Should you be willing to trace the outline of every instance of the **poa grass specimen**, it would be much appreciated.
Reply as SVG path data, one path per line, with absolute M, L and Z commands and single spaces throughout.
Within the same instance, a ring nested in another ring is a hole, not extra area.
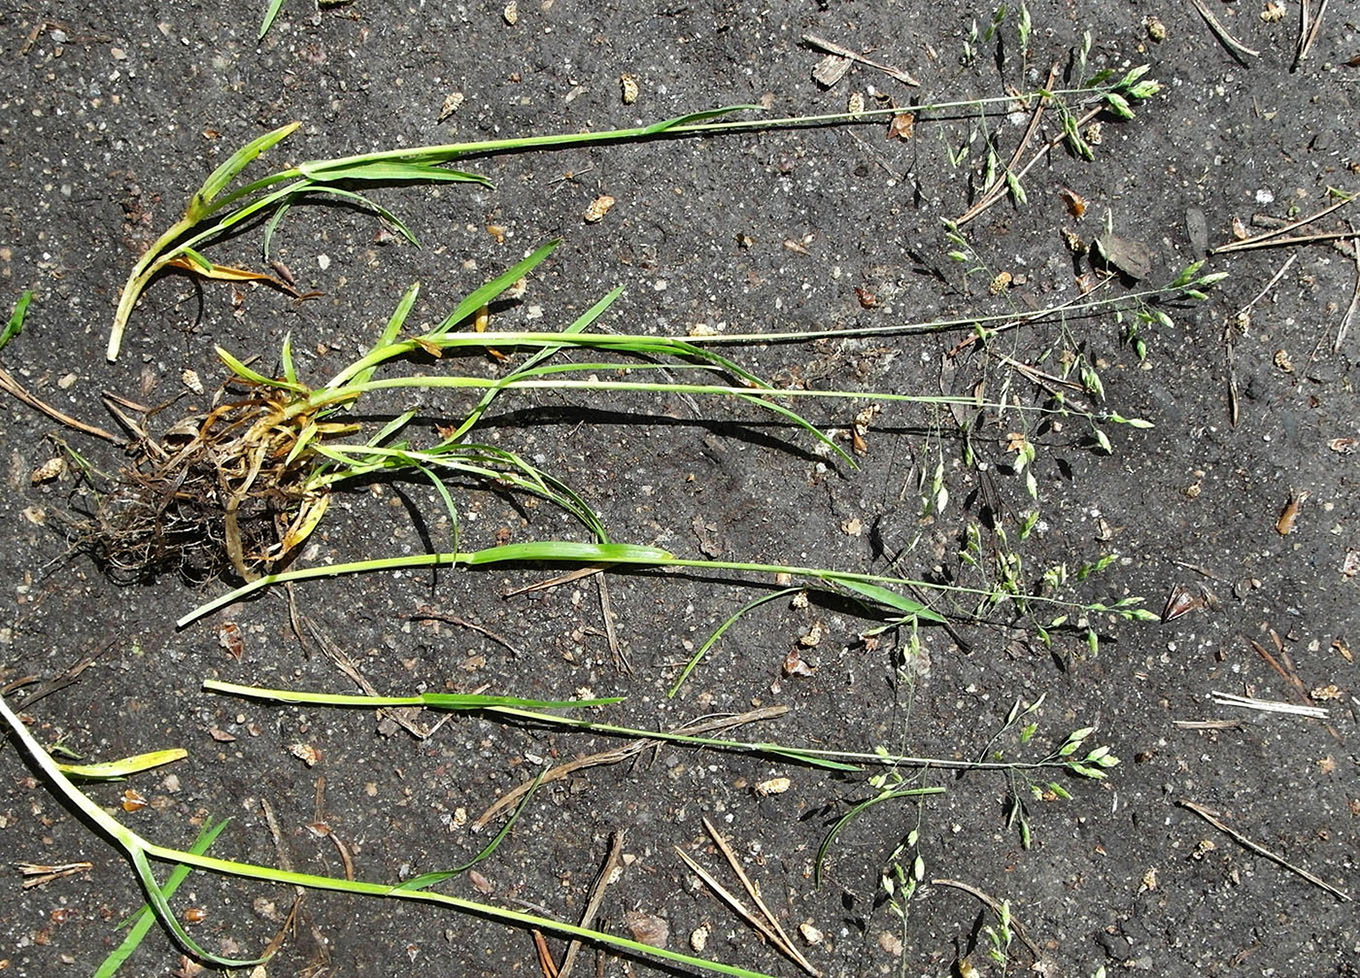
M 212 242 L 239 231 L 257 219 L 265 220 L 262 249 L 267 258 L 272 237 L 292 205 L 321 193 L 376 212 L 415 244 L 416 236 L 395 214 L 355 188 L 399 184 L 460 183 L 491 184 L 484 176 L 444 166 L 459 159 L 528 150 L 799 127 L 868 124 L 879 118 L 900 116 L 904 109 L 892 106 L 851 113 L 714 121 L 737 111 L 760 111 L 760 106 L 734 105 L 687 114 L 639 127 L 420 146 L 306 161 L 239 185 L 238 179 L 252 162 L 295 132 L 301 124 L 295 121 L 252 139 L 228 157 L 191 197 L 181 217 L 154 241 L 133 267 L 119 297 L 107 347 L 107 358 L 116 360 L 133 309 L 144 289 L 158 273 L 170 268 L 226 281 L 266 280 L 287 288 L 270 275 L 210 261 L 201 250 Z M 1011 95 L 940 101 L 911 107 L 914 118 L 946 118 L 961 112 L 975 113 L 984 120 L 992 113 L 1004 113 L 1016 104 L 1056 104 L 1068 119 L 1074 107 L 1086 107 L 1085 119 L 1106 111 L 1123 118 L 1133 118 L 1132 105 L 1157 93 L 1156 83 L 1140 80 L 1147 65 L 1117 77 L 1110 71 L 1070 88 L 1042 87 Z M 1018 176 L 1007 172 L 1007 183 L 1018 203 L 1024 200 Z M 1073 150 L 1089 157 L 1089 149 L 1072 130 Z M 275 0 L 264 29 L 279 5 Z
M 400 884 L 377 883 L 297 872 L 207 855 L 204 837 L 188 851 L 155 844 L 128 828 L 76 786 L 0 696 L 0 719 L 9 727 L 55 793 L 78 812 L 128 858 L 144 890 L 152 913 L 182 947 L 204 962 L 223 969 L 250 968 L 264 963 L 266 958 L 236 959 L 219 956 L 198 944 L 179 921 L 168 901 L 172 888 L 157 881 L 152 863 L 210 871 L 223 876 L 378 898 L 432 904 L 502 923 L 555 933 L 641 956 L 735 978 L 770 978 L 759 972 L 642 943 L 625 937 L 434 891 L 428 888 L 447 878 L 447 873 L 424 874 Z M 568 703 L 538 703 L 543 707 L 591 705 L 591 700 Z
M 138 578 L 173 569 L 201 579 L 228 569 L 247 584 L 197 610 L 181 624 L 272 583 L 370 570 L 533 561 L 562 561 L 795 575 L 901 618 L 940 622 L 941 615 L 893 587 L 986 594 L 893 575 L 858 574 L 817 567 L 688 559 L 657 548 L 616 543 L 584 496 L 513 451 L 474 440 L 478 425 L 496 399 L 514 392 L 547 390 L 592 395 L 616 393 L 680 394 L 756 408 L 785 422 L 850 467 L 854 459 L 829 436 L 786 403 L 796 399 L 840 402 L 861 399 L 921 405 L 1001 409 L 979 398 L 838 390 L 780 389 L 695 339 L 613 333 L 591 329 L 621 292 L 614 289 L 561 332 L 480 332 L 459 327 L 545 261 L 556 245 L 550 242 L 464 298 L 440 323 L 415 336 L 402 333 L 419 291 L 409 288 L 370 350 L 315 387 L 300 378 L 286 341 L 279 355 L 279 375 L 270 377 L 224 350 L 218 352 L 233 375 L 233 393 L 205 414 L 183 419 L 157 438 L 128 419 L 139 435 L 130 465 L 95 494 L 90 518 L 77 528 L 77 539 L 119 577 Z M 360 480 L 414 477 L 428 481 L 448 511 L 450 549 L 398 558 L 374 558 L 303 569 L 282 570 L 325 517 L 333 491 Z M 451 485 L 467 481 L 538 495 L 573 516 L 589 534 L 590 541 L 547 540 L 479 550 L 460 550 L 459 513 Z M 416 409 L 391 411 L 384 422 L 362 431 L 353 420 L 355 406 L 377 392 L 474 395 L 471 405 L 448 415 L 432 445 L 419 446 L 408 431 Z M 499 376 L 392 371 L 422 356 L 440 367 L 459 362 L 456 352 L 529 351 Z M 1113 412 L 1072 412 L 1061 405 L 1052 410 L 1096 423 L 1146 425 Z M 728 343 L 801 340 L 799 334 L 725 336 Z M 1063 316 L 1095 311 L 1101 304 L 1092 301 L 1087 309 L 1063 308 Z M 583 360 L 553 359 L 565 350 L 587 357 Z M 1128 612 L 1128 602 L 1101 609 Z M 950 324 L 921 324 L 938 330 Z
M 101 969 L 101 975 L 111 975 L 136 946 L 153 915 L 185 949 L 206 963 L 225 968 L 247 968 L 263 963 L 264 958 L 238 959 L 222 957 L 201 946 L 182 926 L 168 901 L 191 868 L 239 878 L 389 899 L 431 903 L 511 925 L 536 928 L 710 972 L 748 978 L 762 978 L 758 972 L 649 945 L 614 935 L 433 891 L 432 887 L 467 868 L 423 874 L 398 885 L 359 881 L 291 871 L 206 855 L 225 822 L 207 828 L 187 851 L 153 843 L 122 824 L 71 780 L 72 776 L 121 778 L 183 756 L 183 751 L 158 752 L 99 767 L 59 765 L 0 696 L 0 715 L 54 791 L 96 828 L 128 858 L 146 894 L 149 909 L 135 920 L 134 933 Z M 759 752 L 818 767 L 851 772 L 867 765 L 998 770 L 1064 768 L 1087 777 L 1100 777 L 1099 769 L 1117 763 L 1104 748 L 1091 753 L 1082 762 L 1072 762 L 1075 746 L 1036 762 L 957 761 L 866 752 L 795 747 L 775 743 L 741 742 L 718 738 L 675 736 L 663 731 L 646 731 L 542 712 L 549 709 L 607 706 L 618 699 L 551 701 L 468 694 L 420 694 L 406 697 L 356 696 L 269 689 L 206 681 L 205 690 L 287 703 L 362 708 L 412 704 L 440 710 L 476 711 L 511 720 L 571 728 L 594 733 L 669 740 L 699 747 Z M 888 797 L 920 796 L 943 789 L 918 789 L 885 794 L 851 812 L 852 816 Z M 166 885 L 160 884 L 151 865 L 157 861 L 176 867 Z M 492 852 L 509 831 L 507 825 L 468 866 Z

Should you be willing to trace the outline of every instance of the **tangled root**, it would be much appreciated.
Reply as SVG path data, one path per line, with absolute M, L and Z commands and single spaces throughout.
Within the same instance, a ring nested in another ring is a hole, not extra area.
M 208 414 L 181 420 L 157 440 L 140 430 L 130 450 L 130 461 L 105 487 L 96 487 L 83 519 L 72 520 L 70 534 L 76 547 L 88 553 L 116 580 L 135 583 L 172 572 L 197 583 L 227 572 L 249 581 L 289 555 L 289 531 L 306 497 L 304 467 L 288 457 L 307 419 L 285 417 L 286 404 L 270 391 L 221 405 Z

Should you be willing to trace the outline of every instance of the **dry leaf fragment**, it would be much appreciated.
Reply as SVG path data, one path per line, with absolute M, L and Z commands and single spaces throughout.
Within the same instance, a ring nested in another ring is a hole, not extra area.
M 1111 234 L 1104 234 L 1094 240 L 1094 252 L 1101 265 L 1108 269 L 1114 270 L 1136 281 L 1145 279 L 1150 275 L 1152 267 L 1152 254 L 1147 246 L 1138 241 Z
M 1345 658 L 1347 662 L 1354 663 L 1354 655 L 1344 638 L 1338 637 L 1333 639 L 1331 646 L 1334 649 Z
M 197 372 L 191 369 L 185 369 L 181 375 L 181 381 L 185 387 L 194 393 L 200 395 L 205 392 L 205 388 Z
M 1339 700 L 1343 694 L 1334 683 L 1324 686 L 1316 687 L 1309 692 L 1310 698 L 1316 701 L 1322 701 Z
M 1286 535 L 1294 531 L 1301 506 L 1309 497 L 1310 493 L 1305 490 L 1294 494 L 1281 512 L 1275 527 L 1277 532 L 1281 535 Z
M 238 738 L 234 735 L 218 727 L 212 726 L 208 731 L 211 738 L 215 741 L 223 743 L 235 742 Z
M 1061 187 L 1060 195 L 1070 215 L 1075 219 L 1079 220 L 1084 216 L 1088 205 L 1086 200 L 1080 195 L 1066 187 Z
M 503 18 L 508 25 L 513 26 L 517 23 L 519 14 L 517 0 L 511 0 L 505 6 L 503 10 Z
M 616 200 L 613 196 L 606 194 L 598 197 L 592 202 L 584 213 L 583 218 L 586 223 L 596 223 L 602 220 L 607 213 L 615 205 Z
M 289 752 L 303 762 L 309 768 L 314 766 L 322 759 L 322 752 L 312 745 L 300 742 L 296 742 L 288 747 Z
M 1259 19 L 1265 23 L 1272 23 L 1281 21 L 1284 18 L 1286 11 L 1285 5 L 1277 0 L 1268 0 L 1265 6 L 1259 14 Z
M 855 118 L 862 116 L 866 108 L 865 97 L 862 92 L 856 91 L 850 94 L 847 101 L 847 114 Z
M 634 940 L 656 947 L 666 947 L 669 939 L 669 924 L 664 918 L 633 909 L 624 914 L 624 923 Z
M 241 629 L 235 622 L 227 621 L 218 628 L 218 644 L 234 659 L 240 660 L 244 653 L 244 643 Z
M 1349 550 L 1342 562 L 1341 571 L 1345 577 L 1354 578 L 1360 571 L 1360 550 Z
M 812 73 L 813 79 L 820 85 L 826 88 L 832 87 L 842 79 L 851 67 L 852 63 L 850 59 L 829 53 L 814 66 Z
M 988 293 L 992 296 L 998 296 L 1004 293 L 1010 286 L 1013 280 L 1012 274 L 1007 271 L 1002 271 L 995 276 L 988 286 Z
M 145 797 L 135 788 L 128 788 L 122 793 L 121 800 L 121 804 L 124 811 L 130 813 L 138 811 L 146 807 L 148 803 Z
M 810 677 L 815 673 L 816 669 L 805 662 L 795 648 L 787 654 L 782 666 L 782 670 L 785 677 L 799 676 L 804 677 Z
M 1167 623 L 1205 606 L 1205 602 L 1202 596 L 1193 594 L 1187 588 L 1177 585 L 1171 589 L 1160 616 L 1161 623 Z
M 861 308 L 870 309 L 877 308 L 880 304 L 879 300 L 875 293 L 866 288 L 857 286 L 853 288 Z
M 893 116 L 886 135 L 886 139 L 899 139 L 906 142 L 911 139 L 914 133 L 915 114 L 909 112 L 904 112 Z
M 1060 230 L 1060 234 L 1063 239 L 1065 245 L 1072 254 L 1079 256 L 1087 252 L 1088 246 L 1082 238 L 1071 230 L 1065 228 Z
M 491 895 L 494 891 L 494 886 L 483 874 L 474 869 L 468 871 L 469 881 L 478 892 L 484 895 Z
M 1277 368 L 1286 373 L 1294 373 L 1294 367 L 1292 360 L 1287 350 L 1282 348 L 1276 350 L 1273 356 L 1273 362 Z
M 637 101 L 639 94 L 639 80 L 637 74 L 627 73 L 620 74 L 621 95 L 624 105 L 632 105 Z
M 466 99 L 463 93 L 455 91 L 448 94 L 444 100 L 441 106 L 437 121 L 441 123 L 458 110 Z
M 693 930 L 690 935 L 689 942 L 692 949 L 697 953 L 702 953 L 706 947 L 709 934 L 709 927 L 702 925 Z
M 1330 440 L 1326 445 L 1330 450 L 1339 454 L 1348 455 L 1355 452 L 1359 440 L 1353 437 L 1343 437 Z

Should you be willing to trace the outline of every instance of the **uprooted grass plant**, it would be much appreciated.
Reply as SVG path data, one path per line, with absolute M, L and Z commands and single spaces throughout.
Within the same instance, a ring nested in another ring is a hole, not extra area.
M 554 251 L 550 242 L 463 299 L 439 324 L 413 337 L 402 332 L 419 290 L 409 288 L 370 350 L 315 387 L 300 378 L 285 340 L 276 377 L 264 374 L 224 349 L 218 352 L 233 376 L 225 397 L 205 412 L 179 420 L 154 437 L 138 420 L 123 416 L 136 435 L 132 462 L 114 477 L 96 480 L 87 518 L 74 527 L 75 538 L 117 577 L 137 579 L 172 570 L 201 579 L 229 570 L 246 584 L 181 619 L 181 624 L 272 583 L 370 570 L 528 561 L 562 561 L 793 575 L 849 596 L 900 619 L 942 620 L 940 613 L 894 588 L 973 597 L 979 610 L 1007 599 L 1054 607 L 1061 618 L 1073 603 L 1023 590 L 1017 578 L 1000 590 L 814 567 L 684 558 L 660 549 L 615 542 L 585 495 L 512 450 L 474 440 L 478 426 L 495 400 L 514 391 L 680 394 L 707 399 L 717 414 L 723 402 L 745 404 L 792 426 L 823 452 L 853 468 L 853 456 L 788 402 L 797 400 L 845 403 L 861 400 L 931 407 L 1058 416 L 1091 425 L 1146 425 L 1115 413 L 1058 402 L 1045 406 L 992 402 L 973 396 L 778 388 L 706 345 L 800 341 L 816 336 L 937 331 L 967 323 L 984 332 L 988 324 L 974 319 L 815 333 L 676 338 L 591 330 L 621 292 L 614 289 L 561 332 L 484 332 L 466 328 L 468 320 L 527 276 Z M 448 549 L 394 558 L 374 557 L 310 568 L 287 568 L 325 516 L 333 493 L 348 484 L 383 478 L 424 478 L 443 502 L 449 521 Z M 582 525 L 590 541 L 548 540 L 468 551 L 461 550 L 456 485 L 469 483 L 536 495 L 558 506 Z M 469 406 L 420 404 L 420 413 L 444 418 L 431 444 L 419 446 L 410 430 L 418 409 L 392 411 L 366 429 L 356 421 L 355 404 L 382 391 L 475 395 Z M 456 366 L 458 353 L 492 351 L 533 351 L 497 377 L 411 369 L 415 357 Z M 1076 301 L 994 324 L 996 329 L 1051 316 L 1091 315 L 1118 307 L 1125 299 Z M 1207 280 L 1192 269 L 1165 288 L 1143 290 L 1132 301 L 1182 296 Z M 1137 616 L 1136 599 L 1082 606 L 1088 611 Z M 584 361 L 558 358 L 565 350 L 589 355 Z
M 1141 78 L 1148 69 L 1144 64 L 1121 75 L 1107 70 L 1068 88 L 1055 88 L 1051 76 L 1048 86 L 1001 96 L 938 101 L 904 108 L 891 104 L 855 112 L 743 120 L 720 119 L 737 111 L 760 110 L 760 106 L 738 105 L 691 113 L 647 125 L 620 129 L 519 137 L 385 150 L 303 162 L 238 186 L 233 186 L 252 162 L 295 132 L 301 124 L 294 121 L 253 139 L 235 151 L 195 190 L 180 218 L 153 241 L 132 268 L 121 291 L 108 342 L 107 357 L 112 360 L 118 356 L 128 322 L 142 292 L 159 273 L 171 268 L 222 281 L 266 281 L 289 291 L 293 287 L 268 273 L 215 263 L 202 254 L 202 248 L 261 219 L 265 220 L 262 249 L 267 260 L 273 235 L 292 206 L 320 193 L 379 214 L 414 244 L 417 236 L 394 213 L 354 188 L 400 184 L 469 183 L 490 186 L 490 181 L 482 175 L 443 166 L 455 160 L 529 150 L 813 126 L 867 124 L 885 117 L 948 118 L 956 112 L 976 113 L 980 119 L 1021 106 L 1055 105 L 1071 134 L 1060 135 L 1056 141 L 1068 140 L 1074 152 L 1090 158 L 1091 150 L 1075 132 L 1073 109 L 1084 109 L 1083 121 L 1105 113 L 1128 120 L 1134 117 L 1132 106 L 1157 94 L 1157 83 Z M 1007 167 L 1001 180 L 1019 203 L 1025 200 L 1018 176 Z M 1082 70 L 1090 43 L 1088 34 L 1081 56 Z
M 420 874 L 396 885 L 298 872 L 206 855 L 225 823 L 207 826 L 188 850 L 155 844 L 125 826 L 72 781 L 121 779 L 186 757 L 184 750 L 169 749 L 102 764 L 75 765 L 58 763 L 1 696 L 0 716 L 54 790 L 126 855 L 147 897 L 147 907 L 129 919 L 132 931 L 97 971 L 101 978 L 112 976 L 133 952 L 154 919 L 160 922 L 186 951 L 205 963 L 226 969 L 253 967 L 268 961 L 270 950 L 255 958 L 228 958 L 203 947 L 185 928 L 168 901 L 193 868 L 237 878 L 386 899 L 412 901 L 442 906 L 495 921 L 560 934 L 624 952 L 740 978 L 766 978 L 760 972 L 651 945 L 614 934 L 438 892 L 433 888 L 491 856 L 504 840 L 532 794 L 526 795 L 495 837 L 470 861 L 456 868 Z M 1063 772 L 1085 778 L 1102 778 L 1102 769 L 1117 763 L 1107 748 L 1097 748 L 1078 760 L 1075 753 L 1091 729 L 1073 732 L 1060 749 L 1037 761 L 1019 762 L 985 756 L 973 761 L 899 755 L 885 751 L 859 752 L 643 730 L 545 712 L 607 706 L 619 702 L 617 698 L 553 701 L 475 694 L 424 693 L 405 696 L 356 696 L 263 688 L 206 680 L 202 686 L 209 692 L 279 703 L 368 709 L 393 706 L 416 706 L 435 710 L 480 713 L 506 721 L 614 736 L 638 737 L 701 749 L 757 753 L 819 768 L 855 773 L 866 767 L 885 767 L 900 780 L 904 768 L 1004 771 L 1010 777 Z M 883 801 L 941 793 L 942 787 L 903 788 L 899 785 L 853 808 L 829 833 L 817 855 L 817 872 L 838 831 L 861 812 Z M 165 885 L 157 880 L 152 863 L 168 863 L 174 868 Z M 1021 713 L 1018 703 L 1007 723 L 1026 717 L 1038 709 L 1038 703 Z M 884 790 L 886 776 L 872 777 L 869 784 Z

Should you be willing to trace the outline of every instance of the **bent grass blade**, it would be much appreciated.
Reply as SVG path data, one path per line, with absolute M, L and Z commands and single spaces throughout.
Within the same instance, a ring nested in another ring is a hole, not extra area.
M 122 824 L 69 780 L 0 695 L 0 718 L 8 725 L 46 779 L 53 791 L 92 822 L 132 863 L 156 917 L 182 946 L 204 961 L 219 967 L 245 968 L 264 963 L 264 959 L 230 959 L 215 955 L 198 945 L 177 920 L 151 870 L 151 860 L 201 869 L 227 876 L 350 894 L 433 904 L 508 925 L 538 929 L 659 960 L 736 978 L 773 978 L 767 974 L 650 945 L 628 938 L 528 913 L 423 889 L 414 891 L 394 885 L 289 871 L 274 867 L 235 861 L 154 844 Z

